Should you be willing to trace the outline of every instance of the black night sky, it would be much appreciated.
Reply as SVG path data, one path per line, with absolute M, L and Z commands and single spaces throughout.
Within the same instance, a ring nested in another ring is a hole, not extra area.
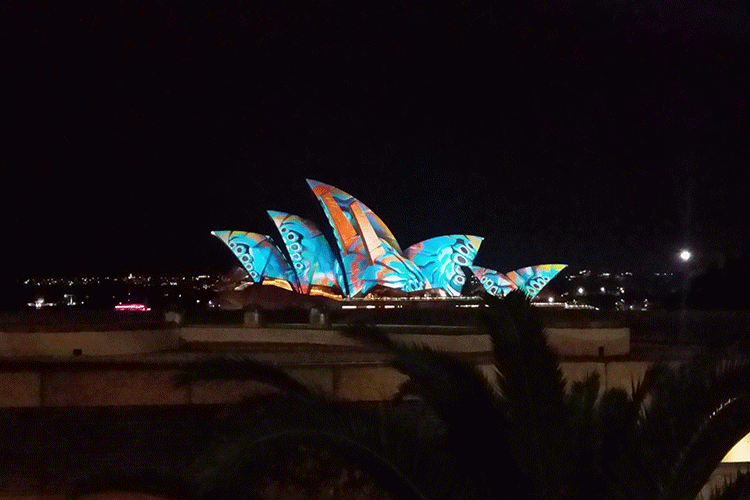
M 475 263 L 503 271 L 540 263 L 567 263 L 581 267 L 630 269 L 670 267 L 680 246 L 689 245 L 705 260 L 747 258 L 750 184 L 750 33 L 747 1 L 737 0 L 512 1 L 495 4 L 412 2 L 388 6 L 380 2 L 305 3 L 266 0 L 257 2 L 107 2 L 96 9 L 23 2 L 0 6 L 2 166 L 2 239 L 5 276 L 227 271 L 234 259 L 209 230 L 234 229 L 275 234 L 265 209 L 290 211 L 322 223 L 325 217 L 304 181 L 308 177 L 332 184 L 356 196 L 383 218 L 404 247 L 431 236 L 463 232 L 486 237 Z

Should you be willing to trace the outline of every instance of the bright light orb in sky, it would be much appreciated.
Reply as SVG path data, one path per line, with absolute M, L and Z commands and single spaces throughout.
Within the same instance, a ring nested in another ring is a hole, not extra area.
M 682 249 L 679 254 L 679 258 L 684 262 L 685 262 L 689 261 L 692 256 L 691 252 L 686 249 Z

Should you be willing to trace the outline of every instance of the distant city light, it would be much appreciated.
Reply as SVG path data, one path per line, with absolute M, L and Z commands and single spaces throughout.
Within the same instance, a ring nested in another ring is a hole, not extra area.
M 115 310 L 122 311 L 149 311 L 152 309 L 145 305 L 136 303 L 134 304 L 119 304 L 115 306 Z
M 683 249 L 679 254 L 679 258 L 684 262 L 686 262 L 690 260 L 692 256 L 691 252 L 687 249 Z

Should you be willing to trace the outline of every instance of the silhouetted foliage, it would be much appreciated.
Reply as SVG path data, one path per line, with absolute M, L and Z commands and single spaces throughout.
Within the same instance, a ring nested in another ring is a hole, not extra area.
M 307 387 L 275 368 L 244 357 L 200 361 L 188 367 L 184 381 L 222 378 L 257 380 L 275 387 L 278 392 L 252 398 L 234 408 L 226 417 L 221 439 L 203 457 L 200 495 L 207 498 L 219 494 L 232 499 L 255 494 L 266 463 L 279 464 L 302 449 L 308 458 L 318 453 L 317 465 L 308 470 L 322 470 L 333 463 L 337 464 L 325 473 L 303 475 L 310 485 L 336 475 L 332 469 L 356 470 L 395 497 L 417 499 L 477 498 L 564 499 L 627 499 L 694 500 L 726 453 L 750 428 L 750 362 L 728 359 L 712 350 L 676 368 L 657 362 L 627 391 L 616 387 L 603 392 L 597 373 L 567 386 L 556 352 L 551 348 L 536 310 L 520 292 L 501 299 L 487 296 L 486 328 L 493 342 L 494 380 L 490 380 L 470 362 L 424 346 L 403 344 L 371 326 L 350 326 L 344 334 L 392 353 L 394 367 L 410 377 L 393 403 L 369 409 L 342 403 Z M 727 498 L 745 498 L 734 496 L 746 479 L 725 488 Z

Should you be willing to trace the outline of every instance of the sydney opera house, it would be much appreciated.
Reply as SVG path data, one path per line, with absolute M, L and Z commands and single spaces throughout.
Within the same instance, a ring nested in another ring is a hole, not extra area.
M 500 296 L 518 288 L 533 298 L 566 265 L 548 264 L 528 267 L 504 273 L 487 268 L 474 266 L 473 262 L 483 238 L 470 235 L 456 235 L 438 236 L 402 249 L 393 234 L 378 216 L 359 200 L 337 188 L 314 180 L 306 180 L 319 201 L 332 228 L 337 249 L 332 249 L 325 236 L 313 222 L 292 214 L 276 211 L 267 211 L 278 230 L 285 252 L 272 237 L 245 231 L 213 231 L 214 235 L 226 244 L 246 270 L 251 283 L 274 286 L 306 295 L 320 295 L 333 298 L 369 298 L 402 296 L 457 297 L 476 294 L 481 285 L 489 294 Z M 477 279 L 472 286 L 466 284 L 472 273 Z

